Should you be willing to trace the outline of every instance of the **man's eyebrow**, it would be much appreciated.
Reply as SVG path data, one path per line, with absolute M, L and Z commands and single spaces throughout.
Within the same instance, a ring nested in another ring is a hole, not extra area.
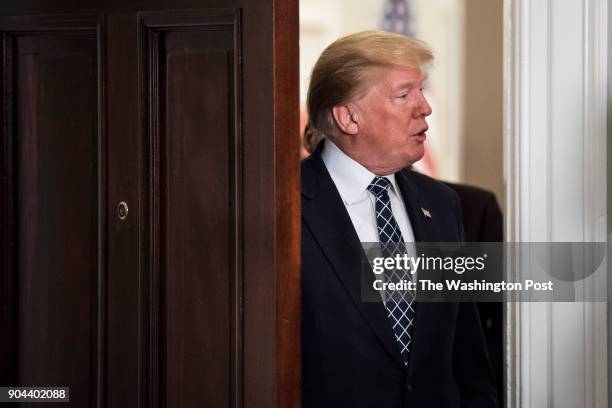
M 427 75 L 423 75 L 423 77 L 418 81 L 409 81 L 403 82 L 395 88 L 399 91 L 406 89 L 410 89 L 414 88 L 418 84 L 424 84 L 428 79 Z
M 413 88 L 418 84 L 422 84 L 426 82 L 428 78 L 425 75 L 421 81 L 410 81 L 402 83 L 397 86 L 396 90 L 404 90 Z
M 411 82 L 406 82 L 402 83 L 397 86 L 397 90 L 401 90 L 413 88 L 414 87 L 416 83 L 413 81 L 409 81 Z

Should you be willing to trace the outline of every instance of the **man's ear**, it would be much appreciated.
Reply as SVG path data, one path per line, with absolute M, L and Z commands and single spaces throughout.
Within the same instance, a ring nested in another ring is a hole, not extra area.
M 332 115 L 336 124 L 340 130 L 344 133 L 350 135 L 354 135 L 358 133 L 359 127 L 359 119 L 356 113 L 349 108 L 351 107 L 344 105 L 346 106 L 336 106 L 332 107 Z

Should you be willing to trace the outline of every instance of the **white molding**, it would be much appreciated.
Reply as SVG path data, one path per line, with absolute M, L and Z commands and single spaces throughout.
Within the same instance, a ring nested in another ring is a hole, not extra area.
M 506 189 L 506 239 L 510 242 L 592 241 L 606 242 L 606 177 L 606 128 L 608 64 L 608 5 L 606 0 L 504 0 L 504 173 Z M 607 365 L 607 308 L 605 303 L 517 303 L 506 304 L 506 371 L 508 407 L 607 407 L 608 370 Z M 604 273 L 579 285 L 585 292 L 607 287 Z M 516 261 L 509 259 L 509 272 Z
M 526 23 L 529 17 L 523 12 L 524 8 L 519 0 L 504 0 L 504 118 L 504 177 L 506 204 L 505 230 L 507 242 L 519 242 L 521 235 L 521 177 L 520 166 L 521 138 L 516 136 L 525 131 L 521 126 L 525 126 L 526 120 L 521 120 L 521 113 L 526 110 L 521 108 L 521 79 L 524 84 L 528 79 L 525 73 L 521 73 L 521 50 L 526 49 L 525 45 L 521 46 L 521 33 L 526 34 Z M 522 308 L 520 303 L 509 302 L 505 306 L 505 358 L 506 408 L 517 408 L 522 406 L 522 396 L 529 392 L 529 377 L 522 374 L 522 360 L 520 356 L 530 354 L 522 346 L 523 329 L 521 315 Z M 512 274 L 515 270 L 516 260 L 509 258 L 507 270 Z M 512 281 L 516 277 L 510 276 L 507 280 Z
M 585 241 L 605 242 L 607 238 L 607 192 L 604 186 L 608 187 L 606 170 L 607 134 L 608 26 L 608 2 L 604 0 L 587 0 L 585 13 L 584 100 L 584 130 L 585 158 L 584 177 L 585 183 L 584 206 Z M 608 377 L 607 305 L 603 303 L 585 304 L 584 312 L 585 332 L 585 397 L 585 406 L 608 407 Z M 591 280 L 589 289 L 592 293 L 599 287 L 607 288 L 606 273 Z M 603 268 L 608 268 L 604 263 Z

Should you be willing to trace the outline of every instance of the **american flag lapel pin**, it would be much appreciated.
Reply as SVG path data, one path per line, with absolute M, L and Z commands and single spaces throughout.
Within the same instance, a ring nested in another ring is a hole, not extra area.
M 430 218 L 430 219 L 432 218 L 430 212 L 426 209 L 421 207 L 421 209 L 423 213 L 426 218 Z

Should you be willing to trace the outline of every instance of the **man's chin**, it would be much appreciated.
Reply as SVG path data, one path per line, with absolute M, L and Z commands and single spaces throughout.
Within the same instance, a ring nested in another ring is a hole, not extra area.
M 410 157 L 408 161 L 407 167 L 411 166 L 422 159 L 423 159 L 424 155 L 424 149 L 422 149 L 421 152 L 413 153 Z

